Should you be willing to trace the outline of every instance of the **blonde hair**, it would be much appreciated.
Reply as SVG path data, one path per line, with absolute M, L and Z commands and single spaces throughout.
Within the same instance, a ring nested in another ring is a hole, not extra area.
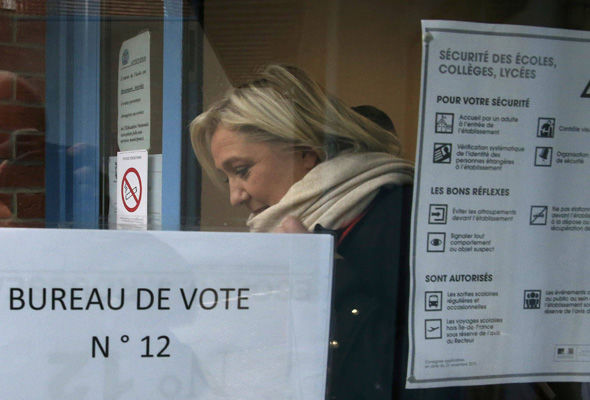
M 193 120 L 190 126 L 191 141 L 195 154 L 206 173 L 215 181 L 220 182 L 220 174 L 215 168 L 210 150 L 212 137 L 219 126 L 244 135 L 250 142 L 261 142 L 284 143 L 295 147 L 315 151 L 321 161 L 333 158 L 344 151 L 357 152 L 384 152 L 396 155 L 400 152 L 399 140 L 394 132 L 387 131 L 354 111 L 338 99 L 328 94 L 303 71 L 293 66 L 269 65 L 264 69 L 259 78 L 239 87 L 232 89 L 220 100 Z

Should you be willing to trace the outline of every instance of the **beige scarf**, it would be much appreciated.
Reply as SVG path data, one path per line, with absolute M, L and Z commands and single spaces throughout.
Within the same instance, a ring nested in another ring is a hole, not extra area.
M 251 232 L 271 232 L 278 227 L 285 216 L 293 216 L 299 219 L 310 232 L 318 223 L 329 229 L 336 229 L 351 221 L 366 208 L 375 197 L 380 187 L 390 184 L 404 184 L 413 182 L 413 167 L 410 162 L 386 153 L 346 153 L 327 161 L 321 162 L 291 187 L 280 201 L 257 215 L 250 215 L 247 224 Z

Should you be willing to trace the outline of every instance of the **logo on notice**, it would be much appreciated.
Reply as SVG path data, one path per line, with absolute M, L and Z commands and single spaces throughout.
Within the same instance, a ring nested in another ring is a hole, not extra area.
M 546 118 L 542 117 L 538 119 L 537 137 L 549 138 L 553 138 L 554 136 L 555 122 L 555 118 Z
M 128 212 L 133 213 L 139 208 L 141 201 L 143 192 L 141 178 L 136 168 L 129 168 L 123 175 L 121 190 L 123 205 Z
M 548 206 L 531 206 L 530 215 L 530 225 L 547 225 Z
M 551 167 L 552 163 L 552 153 L 553 147 L 535 147 L 535 158 L 534 165 L 537 167 Z
M 128 49 L 126 49 L 123 51 L 122 58 L 122 65 L 127 65 L 129 61 L 129 53 Z
M 429 215 L 428 224 L 447 224 L 447 215 L 448 205 L 444 204 L 429 204 Z
M 540 309 L 541 301 L 541 290 L 525 290 L 524 293 L 524 302 L 523 309 Z
M 425 319 L 425 339 L 442 339 L 442 319 Z
M 435 133 L 453 134 L 454 114 L 450 113 L 438 113 L 437 111 L 435 119 Z
M 425 291 L 425 311 L 442 311 L 442 291 Z
M 445 252 L 445 245 L 446 233 L 442 232 L 427 232 L 427 252 Z
M 452 144 L 448 143 L 434 143 L 433 158 L 433 163 L 443 163 L 450 164 L 451 162 L 452 148 Z
M 576 358 L 576 354 L 575 347 L 567 345 L 559 345 L 555 347 L 555 351 L 554 360 L 557 361 L 574 361 Z

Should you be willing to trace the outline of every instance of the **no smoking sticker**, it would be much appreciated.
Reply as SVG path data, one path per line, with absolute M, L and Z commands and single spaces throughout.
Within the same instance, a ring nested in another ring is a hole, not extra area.
M 117 155 L 117 185 L 118 189 L 117 202 L 117 227 L 121 229 L 147 229 L 147 205 L 148 159 L 147 150 L 136 151 L 120 152 Z
M 142 182 L 138 171 L 134 168 L 130 168 L 125 171 L 122 179 L 121 194 L 123 205 L 127 211 L 134 212 L 140 207 L 143 190 L 142 189 Z

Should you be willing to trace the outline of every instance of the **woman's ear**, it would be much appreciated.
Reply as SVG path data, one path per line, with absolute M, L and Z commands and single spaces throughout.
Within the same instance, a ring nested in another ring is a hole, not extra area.
M 319 157 L 316 152 L 310 149 L 303 149 L 302 152 L 303 164 L 304 166 L 308 171 L 315 167 L 319 162 L 320 161 Z

